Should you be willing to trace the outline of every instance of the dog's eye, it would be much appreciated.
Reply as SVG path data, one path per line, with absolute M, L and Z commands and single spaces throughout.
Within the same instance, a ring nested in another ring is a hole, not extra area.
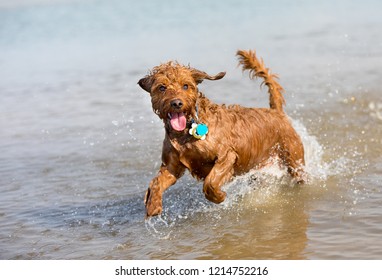
M 159 89 L 162 93 L 163 92 L 166 90 L 166 87 L 162 85 L 159 87 Z
M 184 84 L 183 87 L 184 90 L 187 90 L 188 88 L 188 84 Z

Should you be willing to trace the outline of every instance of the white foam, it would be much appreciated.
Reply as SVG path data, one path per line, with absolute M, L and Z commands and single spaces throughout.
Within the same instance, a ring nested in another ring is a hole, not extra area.
M 300 121 L 291 119 L 292 124 L 295 129 L 300 136 L 304 146 L 305 158 L 305 170 L 309 175 L 312 178 L 320 179 L 325 180 L 327 177 L 327 168 L 324 167 L 323 158 L 324 150 L 321 144 L 318 142 L 316 137 L 309 134 L 305 126 Z
M 159 239 L 169 239 L 172 232 L 171 228 L 168 223 L 168 222 L 163 219 L 161 215 L 155 217 L 151 217 L 145 220 L 145 225 L 147 230 L 154 236 Z

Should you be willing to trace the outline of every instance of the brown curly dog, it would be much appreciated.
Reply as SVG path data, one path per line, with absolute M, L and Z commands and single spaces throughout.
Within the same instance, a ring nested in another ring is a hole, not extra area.
M 278 158 L 287 168 L 289 173 L 294 179 L 297 184 L 305 181 L 304 164 L 304 149 L 300 138 L 292 126 L 283 109 L 285 101 L 282 95 L 283 89 L 276 80 L 276 75 L 270 74 L 269 69 L 265 68 L 262 60 L 258 60 L 254 51 L 240 51 L 236 53 L 244 70 L 249 70 L 250 78 L 262 77 L 269 90 L 270 100 L 270 109 L 262 108 L 247 108 L 237 105 L 226 106 L 214 104 L 198 90 L 198 86 L 204 79 L 211 80 L 219 80 L 225 76 L 225 72 L 221 72 L 214 76 L 210 76 L 206 73 L 174 62 L 169 62 L 156 67 L 145 77 L 137 83 L 146 91 L 150 93 L 153 110 L 163 121 L 166 132 L 162 150 L 162 164 L 158 174 L 151 182 L 145 196 L 146 217 L 157 215 L 162 212 L 162 195 L 165 190 L 176 182 L 184 173 L 186 169 L 196 178 L 204 181 L 203 191 L 207 199 L 215 203 L 221 203 L 226 199 L 226 193 L 220 188 L 235 176 L 256 169 L 263 167 L 273 158 Z

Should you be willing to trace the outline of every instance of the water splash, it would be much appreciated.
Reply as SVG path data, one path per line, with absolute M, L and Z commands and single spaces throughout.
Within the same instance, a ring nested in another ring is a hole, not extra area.
M 149 233 L 153 236 L 159 239 L 169 239 L 172 232 L 172 231 L 171 227 L 167 221 L 163 219 L 161 215 L 153 217 L 151 217 L 145 220 L 145 226 Z
M 328 160 L 324 160 L 325 152 L 324 146 L 320 144 L 315 136 L 309 134 L 306 128 L 300 121 L 296 120 L 291 120 L 294 127 L 301 138 L 304 146 L 305 152 L 305 169 L 308 174 L 313 181 L 318 181 L 316 180 L 325 181 L 330 177 L 339 175 L 344 176 L 352 173 L 359 167 L 355 164 L 355 158 L 360 155 L 357 151 L 345 152 L 341 155 L 339 155 L 333 159 Z
M 300 136 L 304 146 L 305 158 L 305 170 L 312 178 L 324 180 L 327 178 L 327 171 L 322 160 L 323 158 L 324 150 L 322 146 L 318 141 L 316 137 L 309 134 L 306 127 L 300 121 L 296 120 L 291 120 L 293 126 L 297 132 Z

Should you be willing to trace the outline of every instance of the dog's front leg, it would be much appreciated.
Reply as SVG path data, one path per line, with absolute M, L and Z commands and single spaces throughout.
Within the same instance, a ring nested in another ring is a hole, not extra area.
M 146 193 L 144 201 L 146 208 L 146 217 L 158 215 L 162 212 L 162 195 L 165 190 L 171 186 L 176 183 L 177 179 L 181 177 L 185 171 L 185 167 L 180 163 L 178 155 L 168 150 L 165 145 L 162 154 L 162 165 L 159 171 L 157 176 L 151 181 L 148 189 Z
M 205 179 L 203 189 L 206 198 L 211 201 L 218 204 L 224 201 L 226 197 L 226 193 L 223 191 L 221 191 L 221 187 L 231 179 L 234 173 L 234 165 L 237 158 L 237 154 L 233 151 L 229 151 L 223 156 L 218 158 L 215 163 L 213 167 L 208 175 Z
M 146 207 L 146 217 L 158 215 L 162 212 L 162 195 L 165 190 L 172 185 L 177 181 L 177 179 L 163 164 L 157 176 L 153 178 L 146 193 L 144 202 Z

